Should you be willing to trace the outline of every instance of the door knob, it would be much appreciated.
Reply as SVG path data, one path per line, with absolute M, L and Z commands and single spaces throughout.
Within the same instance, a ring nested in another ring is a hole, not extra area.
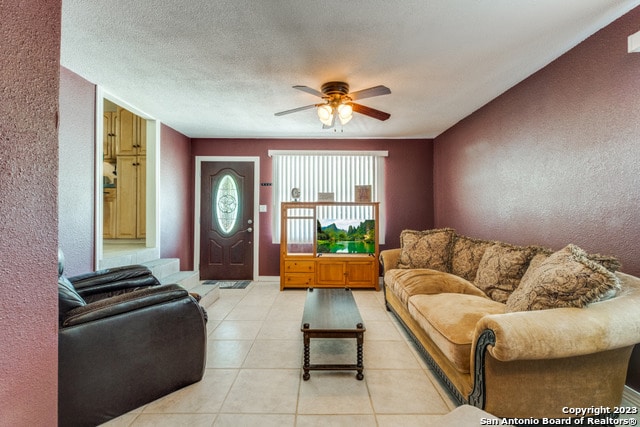
M 252 227 L 248 227 L 246 231 L 250 233 L 253 231 Z

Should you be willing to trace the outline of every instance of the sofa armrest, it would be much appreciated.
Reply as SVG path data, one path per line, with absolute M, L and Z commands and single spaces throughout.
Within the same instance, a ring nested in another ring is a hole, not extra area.
M 89 287 L 110 282 L 122 281 L 122 280 L 135 278 L 137 277 L 150 275 L 152 274 L 148 267 L 141 265 L 131 265 L 127 266 L 110 268 L 82 274 L 67 278 L 78 288 Z
M 495 344 L 487 346 L 487 351 L 496 359 L 501 361 L 551 359 L 584 355 L 633 345 L 640 342 L 640 291 L 636 288 L 623 290 L 621 295 L 609 300 L 594 303 L 584 308 L 565 308 L 487 315 L 478 322 L 474 334 L 474 346 L 484 331 L 491 330 L 495 335 Z
M 184 298 L 191 298 L 186 290 L 178 285 L 163 285 L 139 290 L 105 299 L 82 306 L 69 311 L 62 323 L 62 327 L 69 327 L 127 313 L 167 302 Z
M 80 296 L 85 299 L 88 303 L 132 291 L 134 289 L 161 285 L 158 280 L 147 267 L 140 265 L 130 265 L 130 266 L 111 268 L 88 273 L 68 278 Z
M 383 267 L 383 276 L 389 270 L 397 268 L 401 252 L 401 248 L 390 249 L 381 251 L 379 257 L 381 263 Z

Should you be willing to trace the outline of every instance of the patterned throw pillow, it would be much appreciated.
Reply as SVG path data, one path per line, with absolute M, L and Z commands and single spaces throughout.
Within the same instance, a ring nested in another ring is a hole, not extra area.
M 453 245 L 451 259 L 451 273 L 461 277 L 471 282 L 475 279 L 480 262 L 487 248 L 496 243 L 494 242 L 475 239 L 460 235 L 455 235 Z
M 447 228 L 422 231 L 404 230 L 401 234 L 400 238 L 401 244 L 401 252 L 398 265 L 399 268 L 427 268 L 445 272 L 450 272 L 450 254 L 455 230 Z
M 506 302 L 508 312 L 535 310 L 564 307 L 583 307 L 590 303 L 598 300 L 612 291 L 620 290 L 620 283 L 615 274 L 608 270 L 600 264 L 590 260 L 585 252 L 577 246 L 571 244 L 551 255 L 536 267 L 523 279 L 521 284 L 512 294 Z
M 523 247 L 515 246 L 503 243 L 497 243 L 486 249 L 479 264 L 474 284 L 493 300 L 498 302 L 505 303 L 511 294 L 518 286 L 522 277 L 525 273 L 533 256 L 539 249 L 535 247 Z
M 617 258 L 612 256 L 597 254 L 587 254 L 587 258 L 592 261 L 596 262 L 604 267 L 611 272 L 614 273 L 621 269 L 621 264 Z

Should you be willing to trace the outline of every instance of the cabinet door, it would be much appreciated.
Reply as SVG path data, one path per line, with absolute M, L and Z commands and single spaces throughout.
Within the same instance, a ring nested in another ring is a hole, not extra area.
M 136 226 L 137 229 L 136 234 L 136 238 L 144 238 L 146 235 L 146 156 L 138 156 L 136 169 L 137 169 L 137 203 Z
M 133 155 L 137 154 L 137 146 L 136 148 L 138 138 L 137 131 L 136 115 L 125 109 L 119 108 L 118 111 L 118 131 L 116 137 L 116 155 Z
M 103 238 L 107 239 L 111 239 L 116 238 L 116 188 L 105 188 L 103 198 Z
M 103 158 L 106 160 L 115 160 L 115 152 L 116 128 L 117 114 L 114 112 L 105 112 L 103 115 Z
M 354 287 L 368 287 L 375 286 L 375 275 L 374 270 L 375 266 L 375 262 L 369 261 L 349 261 L 346 266 L 347 272 L 346 276 L 347 278 L 347 285 Z
M 117 199 L 116 232 L 117 238 L 124 238 L 135 239 L 137 236 L 137 192 L 138 194 L 137 185 L 137 156 L 118 156 L 117 161 Z
M 138 155 L 146 155 L 146 147 L 147 143 L 146 138 L 147 140 L 146 131 L 146 120 L 138 116 L 136 121 L 137 125 L 137 139 L 134 144 L 136 146 Z
M 317 267 L 316 271 L 317 275 L 317 279 L 316 283 L 319 285 L 336 286 L 344 286 L 346 282 L 345 280 L 346 274 L 345 261 L 322 260 L 317 262 Z

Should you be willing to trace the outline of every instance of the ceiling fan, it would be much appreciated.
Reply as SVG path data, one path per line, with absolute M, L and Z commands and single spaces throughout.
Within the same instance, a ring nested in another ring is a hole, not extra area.
M 337 81 L 331 81 L 322 85 L 321 91 L 302 85 L 293 86 L 293 88 L 322 98 L 325 102 L 313 104 L 275 113 L 275 116 L 280 116 L 317 107 L 317 113 L 320 120 L 323 124 L 323 129 L 329 129 L 334 127 L 337 118 L 343 126 L 352 118 L 352 113 L 355 112 L 383 121 L 389 118 L 391 114 L 353 102 L 355 100 L 389 94 L 392 92 L 386 86 L 380 85 L 350 93 L 348 83 Z

